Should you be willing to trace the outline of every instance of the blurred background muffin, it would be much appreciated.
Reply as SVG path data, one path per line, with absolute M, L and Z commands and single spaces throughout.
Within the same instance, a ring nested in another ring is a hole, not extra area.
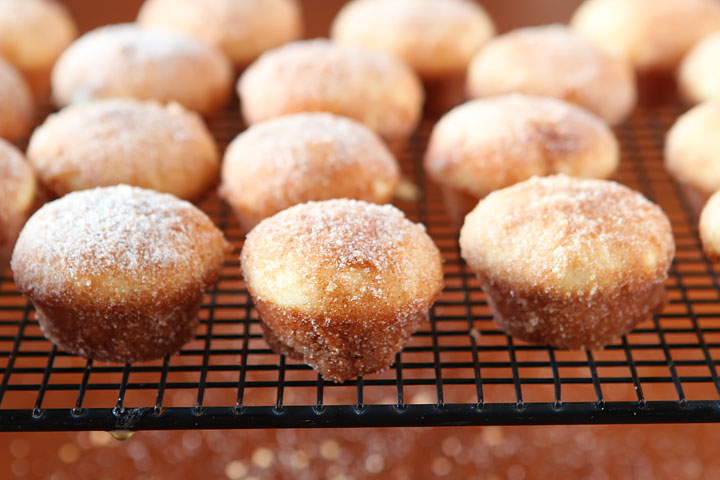
M 73 19 L 64 5 L 56 0 L 1 0 L 0 5 L 0 55 L 16 67 L 25 78 L 39 102 L 46 100 L 50 86 L 50 73 L 55 62 L 61 53 L 77 36 L 77 30 Z
M 221 50 L 231 61 L 237 69 L 242 69 L 259 56 L 262 52 L 300 38 L 302 31 L 302 20 L 299 3 L 295 0 L 156 0 L 147 0 L 143 5 L 138 15 L 138 23 L 147 27 L 163 29 L 190 36 L 208 43 Z
M 593 112 L 612 125 L 619 123 L 627 117 L 635 106 L 636 94 L 634 75 L 630 65 L 626 61 L 604 53 L 563 25 L 555 25 L 521 28 L 492 39 L 473 59 L 468 70 L 467 86 L 468 94 L 475 98 L 515 92 L 559 98 L 579 105 Z
M 165 31 L 145 28 L 132 24 L 115 24 L 101 27 L 83 35 L 62 53 L 52 72 L 52 97 L 56 106 L 61 107 L 74 103 L 107 98 L 120 97 L 153 100 L 165 103 L 174 101 L 203 115 L 210 115 L 223 106 L 229 97 L 232 80 L 230 64 L 221 52 L 213 47 L 188 37 Z
M 341 44 L 376 50 L 394 55 L 406 61 L 422 79 L 426 92 L 426 107 L 434 111 L 443 112 L 462 101 L 464 78 L 470 59 L 495 33 L 493 22 L 480 5 L 468 0 L 355 0 L 345 5 L 335 19 L 331 28 L 331 38 Z

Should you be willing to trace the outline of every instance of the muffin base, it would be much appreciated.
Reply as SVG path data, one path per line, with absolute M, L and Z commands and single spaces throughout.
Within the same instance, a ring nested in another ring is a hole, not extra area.
M 479 280 L 494 315 L 494 320 L 501 330 L 519 339 L 535 344 L 549 345 L 557 348 L 577 350 L 595 350 L 600 349 L 618 337 L 628 332 L 652 314 L 661 312 L 667 302 L 664 284 L 652 284 L 640 291 L 625 291 L 621 289 L 611 293 L 597 293 L 593 296 L 569 295 L 550 296 L 536 288 L 527 289 L 478 275 Z
M 364 375 L 385 371 L 392 365 L 396 353 L 402 350 L 412 334 L 428 321 L 428 310 L 407 315 L 389 316 L 384 318 L 358 319 L 337 322 L 322 315 L 312 318 L 294 311 L 288 311 L 258 299 L 254 299 L 255 305 L 260 315 L 264 338 L 274 352 L 305 362 L 325 378 L 334 382 L 342 382 Z
M 118 309 L 108 308 L 106 312 L 101 312 L 62 306 L 45 305 L 35 302 L 36 317 L 45 336 L 52 342 L 70 353 L 100 361 L 120 363 L 154 360 L 176 352 L 193 337 L 199 323 L 198 313 L 202 305 L 203 294 L 187 299 L 173 308 L 157 312 L 123 312 Z

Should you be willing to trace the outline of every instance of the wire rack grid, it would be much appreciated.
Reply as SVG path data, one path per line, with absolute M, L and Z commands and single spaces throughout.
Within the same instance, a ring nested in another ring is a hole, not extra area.
M 17 290 L 7 269 L 0 278 L 0 431 L 121 430 L 220 428 L 328 427 L 524 424 L 705 422 L 720 421 L 720 380 L 716 369 L 720 355 L 720 291 L 716 267 L 701 253 L 696 216 L 662 166 L 663 135 L 677 116 L 678 107 L 643 108 L 616 131 L 624 153 L 617 179 L 659 203 L 672 221 L 678 252 L 667 283 L 669 302 L 667 308 L 603 350 L 591 352 L 565 351 L 518 342 L 496 328 L 482 290 L 459 256 L 457 234 L 445 212 L 441 193 L 423 174 L 421 159 L 434 121 L 426 118 L 400 158 L 405 176 L 420 188 L 419 200 L 396 203 L 412 220 L 423 222 L 443 254 L 446 288 L 431 312 L 430 324 L 415 334 L 387 372 L 339 384 L 325 381 L 306 365 L 273 353 L 263 341 L 258 318 L 240 276 L 238 254 L 245 234 L 226 205 L 212 195 L 200 205 L 223 230 L 237 251 L 227 258 L 220 280 L 205 298 L 198 334 L 176 355 L 140 364 L 102 364 L 70 355 L 46 341 L 35 319 L 32 306 Z M 243 128 L 236 105 L 209 122 L 221 149 Z

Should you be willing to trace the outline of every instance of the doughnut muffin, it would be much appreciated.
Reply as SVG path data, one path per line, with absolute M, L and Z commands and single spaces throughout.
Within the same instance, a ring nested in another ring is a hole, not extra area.
M 77 30 L 74 21 L 65 7 L 59 2 L 52 0 L 1 0 L 0 5 L 0 55 L 17 69 L 24 77 L 38 100 L 46 98 L 49 92 L 51 70 L 60 53 L 77 37 Z
M 331 33 L 333 40 L 341 44 L 380 51 L 396 56 L 406 61 L 422 79 L 426 92 L 427 104 L 437 110 L 445 111 L 462 100 L 464 80 L 468 65 L 473 56 L 495 33 L 494 24 L 480 5 L 468 0 L 354 0 L 345 5 L 333 22 Z
M 667 134 L 664 152 L 666 168 L 681 186 L 692 208 L 699 213 L 707 200 L 715 191 L 720 190 L 720 117 L 720 101 L 710 101 L 698 105 L 679 117 Z
M 221 50 L 237 68 L 243 68 L 265 51 L 300 38 L 302 30 L 302 18 L 299 3 L 295 0 L 205 0 L 201 2 L 194 0 L 146 0 L 139 13 L 137 21 L 143 26 L 167 30 L 192 37 L 208 43 Z
M 327 379 L 338 382 L 387 369 L 409 338 L 428 319 L 428 310 L 442 290 L 443 277 L 440 254 L 422 225 L 412 223 L 395 207 L 388 205 L 381 206 L 356 200 L 338 199 L 296 205 L 264 220 L 248 234 L 241 256 L 241 265 L 248 289 L 261 318 L 266 340 L 275 351 L 304 361 Z
M 481 199 L 491 192 L 537 175 L 541 176 L 559 173 L 580 177 L 608 178 L 615 172 L 619 162 L 619 146 L 614 134 L 604 121 L 586 110 L 558 99 L 520 94 L 510 94 L 473 100 L 455 108 L 441 118 L 432 131 L 425 157 L 425 168 L 430 178 L 442 186 L 449 213 L 457 226 L 461 225 L 465 216 Z
M 283 116 L 253 125 L 241 134 L 229 145 L 223 160 L 221 194 L 234 210 L 243 226 L 248 230 L 265 218 L 293 205 L 313 200 L 323 200 L 335 198 L 352 198 L 377 203 L 390 203 L 399 178 L 399 167 L 394 157 L 376 134 L 357 121 L 327 113 L 317 112 Z
M 708 36 L 697 43 L 682 61 L 678 73 L 678 84 L 681 95 L 689 104 L 694 104 L 709 100 L 720 100 L 720 51 L 720 31 Z
M 7 267 L 18 234 L 31 213 L 37 193 L 36 179 L 31 168 L 25 160 L 22 153 L 15 147 L 0 138 L 0 272 Z
M 159 101 L 164 103 L 175 101 L 187 108 L 205 115 L 212 114 L 225 103 L 231 90 L 232 72 L 229 62 L 219 50 L 196 40 L 169 32 L 144 28 L 131 24 L 118 24 L 101 27 L 85 34 L 73 43 L 59 58 L 52 72 L 52 95 L 56 106 L 62 107 L 73 103 L 112 97 L 120 97 Z
M 31 91 L 22 76 L 7 62 L 0 58 L 0 106 L 0 138 L 13 142 L 22 139 L 30 129 L 34 118 L 34 104 Z
M 524 341 L 571 349 L 598 349 L 609 343 L 664 306 L 665 299 L 664 282 L 675 252 L 670 222 L 660 208 L 639 194 L 617 183 L 605 180 L 573 178 L 560 175 L 547 177 L 536 177 L 490 194 L 468 215 L 460 236 L 461 254 L 478 277 L 500 329 Z
M 717 192 L 710 197 L 710 198 L 704 207 L 701 214 L 699 224 L 699 231 L 705 253 L 710 259 L 715 261 L 720 260 L 720 194 Z
M 612 125 L 618 124 L 627 117 L 634 107 L 636 100 L 634 73 L 629 63 L 606 54 L 561 24 L 517 29 L 493 39 L 473 58 L 468 71 L 467 89 L 470 96 L 476 98 L 515 92 L 559 98 L 581 106 L 596 114 Z
M 627 60 L 640 72 L 666 72 L 673 71 L 686 53 L 696 42 L 709 33 L 720 28 L 720 3 L 716 0 L 586 0 L 575 12 L 571 21 L 571 27 L 595 45 L 611 54 Z
M 68 106 L 58 113 L 50 115 L 42 125 L 36 129 L 30 140 L 27 152 L 28 159 L 36 171 L 41 182 L 53 195 L 60 197 L 72 191 L 115 185 L 122 183 L 173 194 L 186 200 L 197 200 L 216 183 L 220 166 L 219 155 L 213 138 L 200 117 L 175 103 L 166 106 L 156 102 L 117 98 Z
M 18 288 L 33 301 L 36 316 L 46 337 L 67 351 L 87 358 L 111 362 L 130 362 L 156 359 L 175 352 L 192 337 L 199 323 L 198 316 L 205 290 L 216 281 L 229 245 L 210 219 L 196 207 L 171 195 L 124 185 L 75 192 L 45 205 L 32 216 L 23 229 L 14 250 L 11 265 Z
M 266 52 L 243 73 L 238 83 L 238 91 L 245 120 L 252 124 L 278 116 L 301 112 L 324 111 L 353 118 L 365 124 L 387 141 L 395 142 L 407 139 L 415 128 L 420 118 L 423 100 L 423 90 L 418 77 L 404 62 L 386 54 L 337 45 L 326 40 L 318 39 L 297 42 Z

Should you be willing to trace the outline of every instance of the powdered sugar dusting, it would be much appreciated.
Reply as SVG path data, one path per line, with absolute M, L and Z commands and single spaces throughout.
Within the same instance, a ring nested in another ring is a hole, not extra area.
M 227 150 L 223 166 L 223 193 L 236 210 L 264 217 L 292 205 L 310 200 L 345 197 L 361 199 L 382 203 L 389 199 L 399 176 L 399 168 L 395 159 L 376 134 L 360 123 L 347 118 L 326 113 L 303 113 L 281 117 L 252 126 L 236 138 Z M 382 185 L 385 190 L 377 192 L 376 185 Z
M 266 52 L 244 72 L 238 85 L 244 115 L 249 122 L 253 123 L 284 114 L 311 111 L 326 111 L 347 116 L 361 121 L 385 138 L 403 138 L 413 130 L 420 117 L 423 98 L 422 86 L 413 71 L 403 62 L 390 55 L 337 45 L 322 39 L 295 42 Z
M 31 291 L 41 297 L 60 295 L 74 288 L 92 291 L 94 281 L 103 282 L 111 297 L 121 295 L 128 283 L 150 291 L 161 289 L 160 285 L 147 284 L 164 278 L 169 283 L 177 275 L 189 275 L 187 281 L 203 285 L 209 270 L 213 270 L 222 258 L 225 243 L 221 234 L 207 217 L 194 206 L 173 196 L 124 185 L 101 188 L 72 193 L 41 208 L 27 223 L 21 234 L 13 256 L 12 265 L 18 283 L 23 291 Z M 205 255 L 200 254 L 201 248 L 209 252 Z
M 198 115 L 174 103 L 166 106 L 154 101 L 142 101 L 124 98 L 103 100 L 70 106 L 55 114 L 50 115 L 33 133 L 28 148 L 28 159 L 34 166 L 41 180 L 55 195 L 60 196 L 73 190 L 124 183 L 174 194 L 183 198 L 194 199 L 204 192 L 216 179 L 219 168 L 219 155 L 212 136 Z
M 473 98 L 512 92 L 517 92 L 561 98 L 580 105 L 596 113 L 613 125 L 627 115 L 634 105 L 636 96 L 633 71 L 627 62 L 605 54 L 562 24 L 517 29 L 490 41 L 474 58 L 470 65 L 468 73 L 468 89 Z
M 425 233 L 424 226 L 408 221 L 400 210 L 390 205 L 375 205 L 360 201 L 342 199 L 320 202 L 309 202 L 283 211 L 258 225 L 248 236 L 248 244 L 260 241 L 276 250 L 276 255 L 281 256 L 290 251 L 312 249 L 313 261 L 341 270 L 356 267 L 371 267 L 376 271 L 378 280 L 385 279 L 398 259 L 393 254 L 411 237 Z M 374 291 L 373 296 L 382 297 L 382 291 Z
M 607 124 L 596 116 L 576 106 L 558 99 L 518 94 L 510 94 L 470 101 L 452 110 L 437 123 L 430 138 L 425 164 L 434 180 L 481 197 L 493 190 L 507 186 L 535 175 L 566 173 L 575 176 L 605 178 L 613 173 L 619 161 L 619 150 L 616 139 Z
M 407 61 L 422 76 L 464 72 L 472 56 L 494 33 L 494 26 L 482 7 L 473 1 L 463 0 L 355 0 L 347 4 L 336 17 L 332 27 L 332 37 L 340 43 L 392 53 Z
M 674 243 L 669 221 L 660 208 L 636 192 L 611 181 L 576 179 L 560 175 L 542 178 L 537 177 L 491 194 L 467 217 L 460 239 L 464 257 L 472 267 L 510 284 L 564 294 L 592 296 L 602 289 L 633 288 L 634 284 L 661 282 L 667 277 L 667 271 L 674 254 Z

